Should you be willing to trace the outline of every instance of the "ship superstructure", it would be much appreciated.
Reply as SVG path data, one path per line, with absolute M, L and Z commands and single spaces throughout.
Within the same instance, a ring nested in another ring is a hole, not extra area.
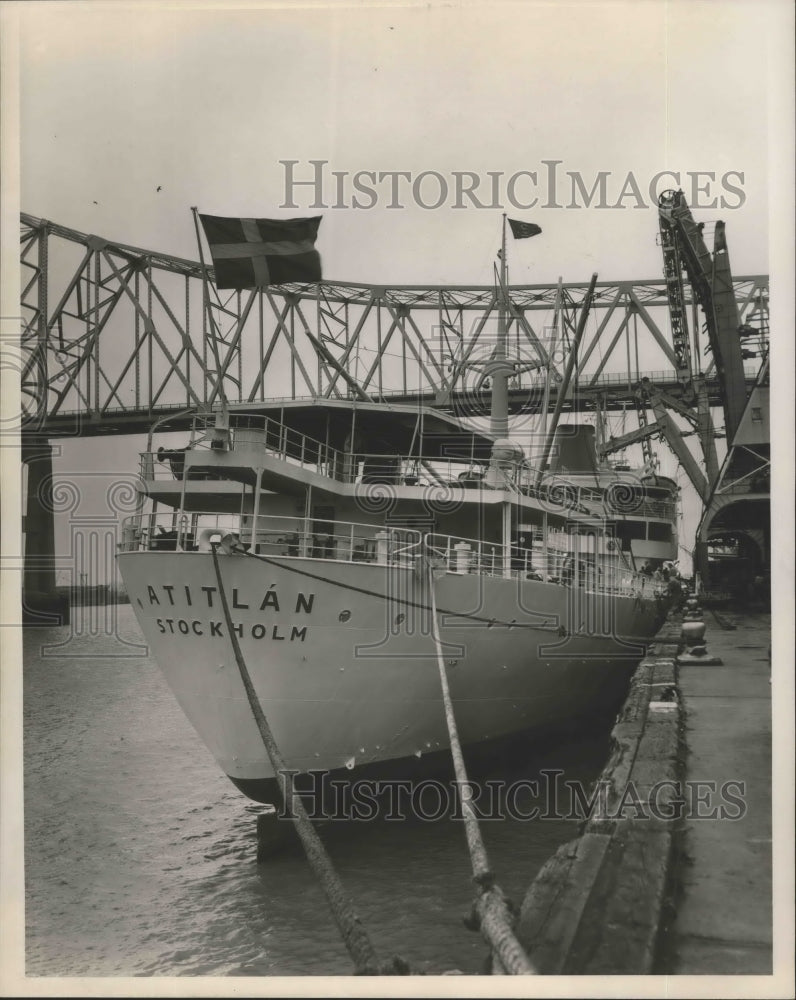
M 441 411 L 353 402 L 293 403 L 258 409 L 240 407 L 198 418 L 185 448 L 156 447 L 142 456 L 141 509 L 124 524 L 121 570 L 142 629 L 179 701 L 224 770 L 248 795 L 272 799 L 271 773 L 230 655 L 211 558 L 213 545 L 219 550 L 235 628 L 288 762 L 300 770 L 349 768 L 417 757 L 445 749 L 444 721 L 434 667 L 425 566 L 432 563 L 441 634 L 452 667 L 451 686 L 464 742 L 481 742 L 588 714 L 615 697 L 661 619 L 666 585 L 650 574 L 676 555 L 674 494 L 663 482 L 645 484 L 628 470 L 596 467 L 589 427 L 560 427 L 551 468 L 540 482 L 517 444 L 468 428 Z M 592 468 L 572 468 L 576 453 L 585 454 Z

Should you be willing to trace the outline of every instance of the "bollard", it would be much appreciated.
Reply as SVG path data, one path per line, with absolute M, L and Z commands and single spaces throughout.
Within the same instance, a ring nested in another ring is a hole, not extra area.
M 706 644 L 699 644 L 678 655 L 676 659 L 677 664 L 681 666 L 693 665 L 702 666 L 718 666 L 723 665 L 722 659 L 718 657 L 708 655 Z
M 706 628 L 704 621 L 696 620 L 684 620 L 681 629 L 681 637 L 687 646 L 694 646 L 704 639 Z
M 677 664 L 682 666 L 687 665 L 714 666 L 723 665 L 721 658 L 709 655 L 705 639 L 706 626 L 698 602 L 694 597 L 686 600 L 686 607 L 681 628 L 681 640 L 686 648 L 680 652 L 676 658 Z
M 454 545 L 455 559 L 455 571 L 458 573 L 469 573 L 471 568 L 472 556 L 472 551 L 469 544 L 463 541 Z
M 387 564 L 389 560 L 390 548 L 390 540 L 391 536 L 389 531 L 384 530 L 376 533 L 375 537 L 376 541 L 376 562 L 380 564 Z

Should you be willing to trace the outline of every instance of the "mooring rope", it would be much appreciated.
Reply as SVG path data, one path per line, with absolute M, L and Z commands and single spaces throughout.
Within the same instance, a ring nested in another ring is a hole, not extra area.
M 472 801 L 472 790 L 468 779 L 457 727 L 445 666 L 439 628 L 432 563 L 426 560 L 431 617 L 432 637 L 435 645 L 440 681 L 451 750 L 474 879 L 477 888 L 474 909 L 481 932 L 491 947 L 498 963 L 499 971 L 514 975 L 537 973 L 513 931 L 513 922 L 507 901 L 491 870 Z
M 411 970 L 406 962 L 397 956 L 388 963 L 379 963 L 373 945 L 350 900 L 316 831 L 313 827 L 302 802 L 294 788 L 293 772 L 288 770 L 256 693 L 232 624 L 229 607 L 218 560 L 218 543 L 211 543 L 212 558 L 225 622 L 241 679 L 261 737 L 275 775 L 281 778 L 280 786 L 287 810 L 300 838 L 309 862 L 323 889 L 347 949 L 359 974 L 374 975 L 409 974 Z

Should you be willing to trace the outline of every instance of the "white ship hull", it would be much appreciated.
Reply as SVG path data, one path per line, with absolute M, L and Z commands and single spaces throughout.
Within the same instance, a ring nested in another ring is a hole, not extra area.
M 258 695 L 288 767 L 301 771 L 346 769 L 354 773 L 387 762 L 421 758 L 448 748 L 434 641 L 431 634 L 426 584 L 413 568 L 303 558 L 257 559 L 218 555 L 234 628 Z M 593 594 L 584 588 L 490 576 L 441 572 L 435 582 L 441 637 L 461 740 L 466 745 L 566 723 L 615 700 L 661 621 L 662 608 L 656 598 Z M 224 620 L 210 552 L 125 552 L 119 555 L 120 570 L 144 636 L 184 712 L 224 772 L 252 798 L 271 800 L 274 776 L 247 701 Z

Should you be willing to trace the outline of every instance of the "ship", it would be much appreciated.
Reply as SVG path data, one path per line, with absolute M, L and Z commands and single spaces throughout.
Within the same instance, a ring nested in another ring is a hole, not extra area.
M 123 523 L 118 565 L 140 628 L 174 696 L 220 768 L 245 795 L 258 802 L 278 802 L 277 782 L 235 659 L 232 631 L 280 752 L 291 773 L 340 775 L 347 780 L 383 773 L 424 774 L 449 758 L 449 739 L 437 665 L 442 656 L 462 746 L 469 752 L 567 729 L 619 704 L 633 671 L 667 611 L 666 567 L 677 558 L 677 485 L 666 477 L 599 457 L 589 422 L 546 425 L 542 453 L 530 454 L 511 436 L 507 402 L 506 341 L 499 334 L 490 369 L 488 428 L 438 406 L 351 397 L 218 404 L 212 412 L 196 412 L 183 446 L 159 445 L 154 432 L 141 459 L 139 506 Z

